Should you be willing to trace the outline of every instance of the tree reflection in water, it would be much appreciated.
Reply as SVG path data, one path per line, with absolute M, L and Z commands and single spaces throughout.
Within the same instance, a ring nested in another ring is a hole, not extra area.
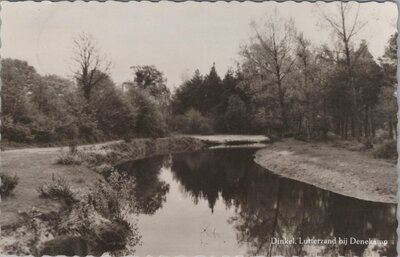
M 267 171 L 253 162 L 253 149 L 220 149 L 184 154 L 177 154 L 172 156 L 172 163 L 171 170 L 175 179 L 181 184 L 183 189 L 196 203 L 201 199 L 206 199 L 212 211 L 217 200 L 221 196 L 227 208 L 235 208 L 235 214 L 229 221 L 237 231 L 237 242 L 242 245 L 247 245 L 248 255 L 264 255 L 268 256 L 279 255 L 288 256 L 318 254 L 325 256 L 335 255 L 362 256 L 370 251 L 388 256 L 395 256 L 396 228 L 397 224 L 395 212 L 396 205 L 368 202 L 346 197 L 302 183 L 276 176 Z M 322 245 L 314 246 L 297 244 L 293 245 L 274 245 L 270 243 L 272 237 L 279 238 L 312 238 L 321 239 L 354 237 L 358 239 L 374 239 L 389 240 L 389 245 L 385 247 L 367 247 L 367 245 Z M 149 181 L 154 184 L 151 193 L 163 187 L 161 182 L 156 179 L 157 170 L 155 166 Z M 146 167 L 158 164 L 152 163 L 145 163 Z M 141 192 L 147 192 L 143 187 Z
M 118 170 L 126 172 L 131 176 L 134 176 L 136 182 L 135 195 L 137 202 L 138 211 L 143 214 L 152 215 L 159 209 L 162 208 L 163 203 L 166 201 L 166 195 L 169 191 L 169 185 L 163 181 L 160 181 L 158 177 L 162 168 L 166 168 L 170 166 L 170 158 L 167 156 L 161 156 L 146 159 L 128 162 L 122 164 L 117 167 Z

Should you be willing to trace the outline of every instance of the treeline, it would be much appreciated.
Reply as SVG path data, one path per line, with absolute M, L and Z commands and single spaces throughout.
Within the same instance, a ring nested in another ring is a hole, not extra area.
M 161 72 L 152 66 L 139 66 L 131 67 L 133 72 L 133 79 L 118 88 L 107 73 L 109 64 L 101 55 L 95 42 L 90 35 L 83 34 L 75 40 L 74 59 L 77 68 L 72 81 L 55 75 L 42 76 L 36 72 L 34 68 L 24 61 L 12 59 L 3 59 L 1 72 L 2 86 L 2 139 L 7 142 L 47 144 L 63 144 L 73 142 L 85 143 L 116 139 L 138 137 L 158 137 L 166 135 L 168 131 L 167 122 L 168 110 L 167 106 L 171 95 L 166 85 L 166 80 Z
M 257 132 L 256 121 L 252 115 L 254 107 L 251 96 L 246 93 L 240 85 L 242 81 L 241 72 L 228 71 L 222 80 L 216 72 L 215 66 L 213 66 L 208 74 L 203 77 L 197 69 L 193 77 L 178 88 L 172 98 L 171 107 L 174 118 L 171 125 L 172 129 L 184 133 L 257 133 L 264 132 L 260 127 Z
M 72 56 L 76 68 L 72 80 L 53 75 L 41 76 L 25 61 L 3 58 L 1 71 L 2 85 L 2 138 L 11 142 L 48 144 L 73 142 L 94 142 L 113 139 L 140 137 L 161 137 L 173 133 L 215 133 L 260 134 L 283 136 L 291 135 L 301 139 L 324 138 L 333 134 L 343 139 L 356 139 L 380 137 L 387 139 L 396 139 L 397 109 L 395 91 L 397 84 L 396 78 L 397 62 L 397 33 L 392 35 L 386 46 L 383 56 L 375 59 L 369 51 L 367 41 L 355 42 L 354 37 L 364 27 L 357 20 L 347 18 L 354 3 L 338 3 L 337 15 L 323 15 L 335 38 L 333 46 L 314 45 L 295 29 L 293 20 L 281 18 L 276 12 L 261 25 L 253 24 L 253 36 L 241 47 L 237 67 L 228 70 L 224 76 L 220 78 L 214 64 L 206 75 L 197 71 L 171 94 L 163 73 L 153 66 L 132 66 L 133 79 L 117 86 L 109 75 L 110 63 L 104 58 L 92 37 L 84 34 L 75 39 L 75 46 Z M 341 17 L 338 21 L 331 17 Z
M 276 12 L 274 17 L 268 17 L 263 25 L 252 24 L 254 33 L 246 45 L 240 49 L 240 60 L 235 71 L 229 70 L 223 79 L 218 76 L 214 67 L 203 77 L 197 70 L 192 78 L 181 85 L 172 99 L 172 110 L 176 116 L 174 128 L 187 133 L 213 132 L 224 133 L 257 133 L 274 134 L 278 136 L 293 135 L 306 140 L 313 138 L 327 138 L 328 132 L 344 139 L 372 138 L 379 134 L 387 139 L 396 139 L 396 118 L 397 106 L 395 93 L 396 89 L 397 49 L 396 41 L 397 33 L 392 36 L 386 46 L 384 55 L 377 59 L 371 55 L 366 39 L 356 44 L 353 37 L 366 25 L 348 17 L 353 4 L 339 3 L 337 7 L 337 15 L 323 15 L 333 32 L 335 40 L 334 47 L 313 45 L 302 33 L 298 33 L 292 20 L 282 18 Z M 333 17 L 341 17 L 337 21 Z
M 290 67 L 285 67 L 285 77 L 280 75 L 281 84 L 268 72 L 263 71 L 255 58 L 262 58 L 263 54 L 256 51 L 263 51 L 262 45 L 251 45 L 252 50 L 245 49 L 244 61 L 236 70 L 230 69 L 223 78 L 219 78 L 214 65 L 208 74 L 203 75 L 197 70 L 192 77 L 178 88 L 173 96 L 171 105 L 174 116 L 173 129 L 186 133 L 255 133 L 274 134 L 278 136 L 295 135 L 306 138 L 324 137 L 328 132 L 332 132 L 344 139 L 375 136 L 378 130 L 387 132 L 389 138 L 396 138 L 396 118 L 397 106 L 395 94 L 397 61 L 396 52 L 397 33 L 391 36 L 384 55 L 376 61 L 369 51 L 366 41 L 362 41 L 360 45 L 349 53 L 356 62 L 352 66 L 351 80 L 354 85 L 349 87 L 349 75 L 344 57 L 325 46 L 314 47 L 300 35 L 296 38 L 297 44 Z M 354 93 L 357 98 L 357 125 L 352 110 Z
M 158 137 L 167 134 L 167 124 L 163 111 L 162 92 L 157 92 L 145 87 L 145 83 L 135 83 L 141 78 L 139 73 L 156 70 L 152 67 L 135 67 L 135 78 L 131 86 L 124 91 L 116 86 L 109 76 L 98 71 L 93 77 L 102 77 L 85 97 L 82 84 L 53 75 L 41 76 L 27 62 L 13 59 L 3 59 L 2 64 L 1 77 L 3 82 L 2 93 L 2 134 L 3 140 L 21 143 L 39 143 L 43 144 L 60 143 L 68 143 L 74 140 L 80 142 L 93 142 L 130 137 Z M 164 86 L 165 94 L 169 91 Z

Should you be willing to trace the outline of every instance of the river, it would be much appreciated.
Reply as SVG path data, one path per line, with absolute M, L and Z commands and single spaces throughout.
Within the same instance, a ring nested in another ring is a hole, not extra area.
M 136 247 L 135 256 L 158 255 L 176 256 L 180 255 L 191 256 L 200 255 L 211 256 L 236 255 L 293 256 L 339 255 L 354 256 L 396 256 L 396 205 L 364 201 L 323 190 L 310 185 L 278 176 L 259 166 L 253 160 L 254 148 L 231 148 L 199 151 L 195 152 L 162 156 L 124 163 L 117 168 L 136 178 L 136 198 L 139 204 L 138 226 L 142 244 Z M 362 243 L 350 243 L 352 237 Z M 389 243 L 385 244 L 376 243 L 385 240 Z

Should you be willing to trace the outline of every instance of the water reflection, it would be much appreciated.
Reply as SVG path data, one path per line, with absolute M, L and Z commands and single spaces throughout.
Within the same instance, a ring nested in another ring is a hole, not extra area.
M 136 182 L 135 195 L 136 198 L 139 212 L 145 214 L 152 215 L 160 208 L 166 200 L 166 195 L 169 191 L 169 185 L 163 181 L 160 181 L 158 177 L 162 168 L 167 168 L 170 164 L 170 158 L 167 156 L 163 156 L 124 163 L 117 167 L 118 170 L 126 172 L 130 175 L 135 177 Z
M 187 203 L 167 201 L 169 192 L 172 197 L 189 197 L 193 205 L 197 205 L 202 201 L 207 201 L 208 208 L 213 212 L 220 200 L 225 207 L 225 213 L 219 209 L 219 215 L 210 216 L 209 220 L 211 224 L 213 219 L 225 214 L 229 226 L 233 228 L 237 249 L 245 249 L 246 252 L 236 254 L 261 255 L 271 256 L 275 255 L 292 256 L 296 255 L 351 256 L 372 256 L 376 254 L 387 256 L 395 256 L 396 229 L 395 205 L 368 202 L 342 196 L 298 182 L 273 175 L 253 162 L 253 149 L 220 149 L 184 154 L 174 154 L 171 159 L 167 157 L 158 157 L 127 164 L 124 168 L 136 177 L 138 184 L 137 193 L 145 214 L 153 214 L 165 204 L 165 212 L 155 216 L 154 220 L 165 220 L 171 208 L 190 208 Z M 297 237 L 322 239 L 337 238 L 378 239 L 389 240 L 389 245 L 382 247 L 370 245 L 304 245 L 300 244 L 288 245 L 271 245 L 271 238 L 299 238 Z M 159 179 L 160 170 L 172 172 L 172 179 L 167 182 L 172 186 L 179 185 L 181 196 L 169 191 L 169 185 Z M 180 225 L 190 219 L 189 214 L 174 212 L 174 222 Z M 202 244 L 199 249 L 206 250 L 207 246 Z M 193 255 L 185 250 L 184 255 Z M 143 254 L 157 254 L 150 251 Z M 177 230 L 168 233 L 181 233 Z M 144 231 L 150 226 L 143 226 Z M 227 245 L 226 254 L 230 252 Z M 224 238 L 224 243 L 230 238 Z M 192 233 L 197 234 L 199 230 Z

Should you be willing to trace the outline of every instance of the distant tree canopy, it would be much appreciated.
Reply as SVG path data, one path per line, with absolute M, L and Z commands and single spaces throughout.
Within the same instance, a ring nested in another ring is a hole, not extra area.
M 91 35 L 83 34 L 74 40 L 75 46 L 72 57 L 76 64 L 73 81 L 54 75 L 42 76 L 24 60 L 3 59 L 1 73 L 2 83 L 2 137 L 9 141 L 25 143 L 60 143 L 72 141 L 91 142 L 118 138 L 145 137 L 162 137 L 171 132 L 182 133 L 252 133 L 283 136 L 292 135 L 307 140 L 314 138 L 324 138 L 331 132 L 344 139 L 372 138 L 379 134 L 387 134 L 386 139 L 393 139 L 397 137 L 395 126 L 397 121 L 396 112 L 397 33 L 392 35 L 388 42 L 383 55 L 377 59 L 372 56 L 366 40 L 356 42 L 354 37 L 366 25 L 356 19 L 348 19 L 351 12 L 359 13 L 356 5 L 348 3 L 338 3 L 335 14 L 328 14 L 321 10 L 322 18 L 332 30 L 335 40 L 332 46 L 312 44 L 303 34 L 298 32 L 292 20 L 283 18 L 276 11 L 261 24 L 252 23 L 252 36 L 239 50 L 239 60 L 235 69 L 230 68 L 221 78 L 214 63 L 208 72 L 202 75 L 198 69 L 172 93 L 167 85 L 167 80 L 162 72 L 152 65 L 142 65 L 132 66 L 132 79 L 117 86 L 109 75 L 109 63 L 100 53 L 99 48 Z
M 367 40 L 362 40 L 357 46 L 353 38 L 366 24 L 353 17 L 350 19 L 349 12 L 359 13 L 356 5 L 347 3 L 338 3 L 336 16 L 322 12 L 322 17 L 333 31 L 337 41 L 333 48 L 325 45 L 319 46 L 312 45 L 295 27 L 293 21 L 284 19 L 276 12 L 261 25 L 252 24 L 254 33 L 247 44 L 242 47 L 240 53 L 241 60 L 235 71 L 230 69 L 221 80 L 213 64 L 208 75 L 202 75 L 197 69 L 190 79 L 184 82 L 176 91 L 172 98 L 172 112 L 175 117 L 174 129 L 187 133 L 211 132 L 226 133 L 259 133 L 285 135 L 295 135 L 306 140 L 314 137 L 325 138 L 328 132 L 332 132 L 344 139 L 367 137 L 374 137 L 378 130 L 388 131 L 388 138 L 397 137 L 395 128 L 397 107 L 395 94 L 397 61 L 396 33 L 390 38 L 383 56 L 377 60 L 370 53 Z M 193 116 L 202 121 L 204 131 L 199 131 L 200 125 L 193 126 Z M 336 21 L 331 17 L 342 17 Z
M 151 71 L 158 75 L 158 80 L 142 82 L 142 77 L 138 77 L 135 81 L 135 85 L 126 92 L 118 88 L 108 75 L 99 70 L 95 70 L 96 76 L 103 78 L 91 86 L 89 99 L 82 87 L 81 82 L 77 79 L 77 83 L 54 75 L 41 76 L 27 62 L 11 59 L 3 59 L 1 75 L 3 83 L 2 100 L 2 136 L 5 140 L 23 143 L 43 143 L 48 144 L 74 141 L 87 142 L 95 142 L 109 139 L 135 137 L 155 137 L 164 136 L 168 132 L 167 121 L 170 92 L 165 84 L 165 80 L 160 72 L 154 67 L 145 67 L 142 71 Z

